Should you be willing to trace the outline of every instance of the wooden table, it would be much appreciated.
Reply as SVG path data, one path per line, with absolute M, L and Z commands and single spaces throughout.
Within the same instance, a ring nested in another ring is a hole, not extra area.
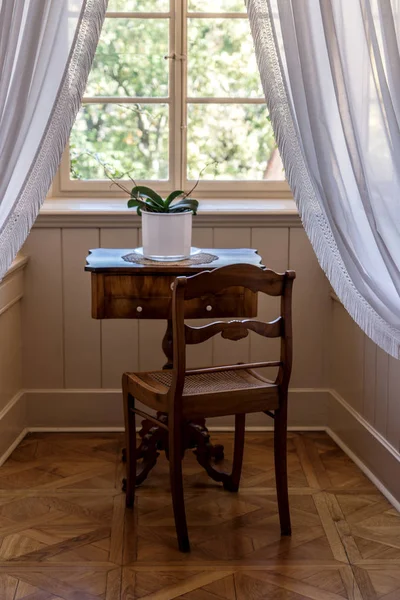
M 174 263 L 149 261 L 141 262 L 128 262 L 124 257 L 132 253 L 133 249 L 113 249 L 99 248 L 90 251 L 85 269 L 92 273 L 92 317 L 96 319 L 163 319 L 167 321 L 167 328 L 161 345 L 168 360 L 163 368 L 171 368 L 173 363 L 171 308 L 171 284 L 178 275 L 188 276 L 204 271 L 232 264 L 245 263 L 262 267 L 261 258 L 254 249 L 203 249 L 201 253 L 217 256 L 216 260 L 203 264 Z M 186 303 L 185 318 L 219 318 L 234 317 L 249 318 L 257 316 L 257 295 L 248 290 L 239 287 L 230 288 L 228 292 L 193 300 Z M 137 483 L 141 484 L 155 464 L 160 450 L 167 448 L 166 430 L 156 426 L 150 420 L 144 420 L 139 434 L 142 440 L 137 455 L 142 458 L 142 465 L 137 476 Z M 188 433 L 186 443 L 187 448 L 197 447 L 199 435 L 205 443 L 209 444 L 209 436 L 204 419 L 195 423 L 196 435 Z M 212 446 L 212 458 L 217 461 L 223 458 L 223 446 Z M 157 414 L 158 419 L 166 421 L 166 415 Z

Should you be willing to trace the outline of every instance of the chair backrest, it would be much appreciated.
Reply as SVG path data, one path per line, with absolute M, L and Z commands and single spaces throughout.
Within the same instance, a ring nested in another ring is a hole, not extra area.
M 270 270 L 246 264 L 236 264 L 209 271 L 205 271 L 190 277 L 179 277 L 174 281 L 172 308 L 174 358 L 173 363 L 174 374 L 171 392 L 178 394 L 182 391 L 186 367 L 186 345 L 201 343 L 219 333 L 225 338 L 236 341 L 247 336 L 250 330 L 267 338 L 281 338 L 280 361 L 260 363 L 251 363 L 247 367 L 279 366 L 276 382 L 283 386 L 288 386 L 292 367 L 292 286 L 295 275 L 294 270 L 280 274 Z M 236 319 L 229 321 L 216 321 L 201 327 L 191 327 L 184 323 L 185 301 L 218 293 L 231 287 L 240 287 L 272 296 L 281 296 L 281 305 L 280 316 L 272 322 L 266 322 L 250 319 Z

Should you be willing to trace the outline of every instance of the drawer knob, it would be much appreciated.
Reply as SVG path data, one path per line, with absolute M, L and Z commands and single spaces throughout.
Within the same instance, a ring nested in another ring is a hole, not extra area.
M 206 309 L 208 312 L 212 311 L 212 306 L 211 305 L 207 305 L 206 308 Z
M 138 306 L 136 309 L 137 312 L 141 313 L 143 310 L 142 306 Z

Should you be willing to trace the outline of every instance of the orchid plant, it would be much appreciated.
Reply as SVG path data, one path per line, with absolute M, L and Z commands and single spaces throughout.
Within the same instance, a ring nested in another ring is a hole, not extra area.
M 113 175 L 110 167 L 101 160 L 98 155 L 87 152 L 86 153 L 92 156 L 102 165 L 106 177 L 115 185 L 129 195 L 129 199 L 127 203 L 128 208 L 136 208 L 137 214 L 141 217 L 142 211 L 156 213 L 174 213 L 191 212 L 196 216 L 199 204 L 198 200 L 190 197 L 192 193 L 198 185 L 202 174 L 211 164 L 217 165 L 217 161 L 213 161 L 205 166 L 201 171 L 198 179 L 190 191 L 186 193 L 182 190 L 173 190 L 166 198 L 162 198 L 156 191 L 149 187 L 145 186 L 137 185 L 135 180 L 129 174 L 125 174 L 135 186 L 130 190 L 126 187 Z
M 128 208 L 136 208 L 138 215 L 141 215 L 142 211 L 157 213 L 174 213 L 191 212 L 196 216 L 199 203 L 196 199 L 188 197 L 188 194 L 181 190 L 176 190 L 172 192 L 164 199 L 153 189 L 145 186 L 134 186 L 130 192 L 130 198 L 127 203 Z

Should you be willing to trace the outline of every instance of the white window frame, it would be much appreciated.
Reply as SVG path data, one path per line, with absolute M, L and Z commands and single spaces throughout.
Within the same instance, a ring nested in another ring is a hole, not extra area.
M 195 182 L 186 179 L 187 108 L 189 104 L 265 104 L 264 98 L 224 98 L 204 97 L 188 98 L 186 93 L 187 81 L 187 32 L 188 18 L 234 18 L 247 19 L 247 13 L 231 12 L 219 13 L 189 12 L 187 8 L 187 0 L 170 0 L 170 11 L 161 13 L 151 12 L 106 12 L 106 18 L 169 19 L 170 46 L 168 55 L 169 59 L 169 97 L 131 97 L 84 97 L 82 103 L 114 103 L 167 104 L 169 108 L 169 180 L 140 180 L 140 184 L 153 187 L 165 195 L 175 189 L 191 190 Z M 291 198 L 292 194 L 286 181 L 250 180 L 202 180 L 196 188 L 196 198 L 257 198 L 268 199 Z M 127 197 L 115 186 L 110 187 L 110 182 L 106 180 L 95 180 L 87 181 L 70 179 L 69 146 L 66 147 L 57 176 L 53 182 L 52 196 L 69 197 Z

